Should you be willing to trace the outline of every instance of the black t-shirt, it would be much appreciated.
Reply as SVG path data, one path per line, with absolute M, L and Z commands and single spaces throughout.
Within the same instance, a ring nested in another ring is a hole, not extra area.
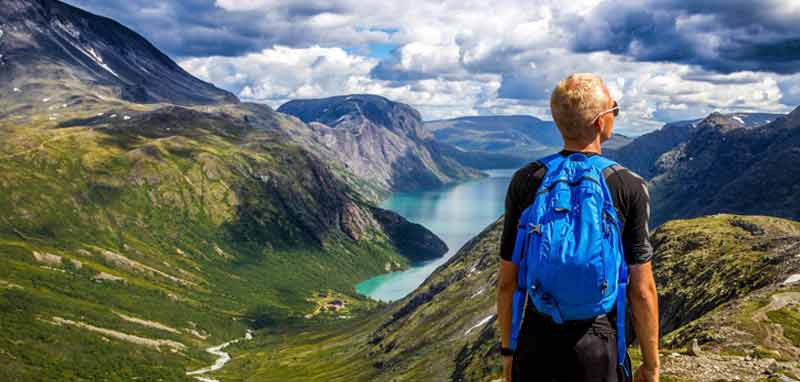
M 613 203 L 622 224 L 621 237 L 625 257 L 627 264 L 638 264 L 650 261 L 653 252 L 649 239 L 649 220 L 650 210 L 649 195 L 645 181 L 639 175 L 620 165 L 615 165 L 605 179 L 613 199 Z M 506 194 L 505 207 L 504 227 L 500 245 L 500 255 L 502 259 L 511 261 L 516 237 L 519 218 L 524 210 L 533 203 L 534 196 L 547 170 L 538 161 L 534 161 L 521 168 L 514 173 Z M 577 151 L 562 150 L 559 154 L 566 156 Z M 592 152 L 583 152 L 588 156 L 597 155 Z
M 637 174 L 619 165 L 614 165 L 606 176 L 606 182 L 613 199 L 613 204 L 622 225 L 622 238 L 624 254 L 627 263 L 631 265 L 645 263 L 651 260 L 653 252 L 649 239 L 649 228 L 648 223 L 650 215 L 649 196 L 645 180 Z M 504 227 L 500 245 L 500 255 L 502 259 L 511 261 L 517 233 L 518 221 L 523 211 L 533 203 L 534 196 L 546 172 L 546 168 L 538 162 L 531 162 L 515 172 L 508 187 L 505 204 Z M 593 319 L 568 322 L 561 326 L 536 311 L 532 304 L 527 304 L 525 317 L 519 334 L 518 353 L 531 352 L 537 341 L 547 341 L 547 336 L 568 336 L 589 331 L 614 332 L 616 317 L 616 307 L 607 315 L 602 315 Z M 634 335 L 630 323 L 626 322 L 627 344 L 633 343 Z M 566 156 L 577 151 L 563 150 L 559 154 Z M 584 152 L 588 157 L 597 153 Z

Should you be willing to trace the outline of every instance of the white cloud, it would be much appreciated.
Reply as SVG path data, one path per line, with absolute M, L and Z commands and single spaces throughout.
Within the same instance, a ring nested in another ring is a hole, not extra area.
M 243 100 L 266 103 L 275 107 L 291 99 L 306 98 L 317 98 L 352 93 L 365 93 L 378 94 L 397 101 L 407 103 L 419 109 L 426 118 L 444 118 L 477 113 L 473 108 L 480 100 L 495 97 L 500 84 L 499 76 L 477 75 L 474 80 L 453 81 L 441 79 L 426 79 L 405 83 L 372 79 L 370 72 L 379 62 L 375 59 L 351 54 L 340 48 L 327 48 L 316 46 L 308 48 L 277 47 L 239 57 L 213 57 L 188 59 L 179 63 L 183 68 L 201 78 L 233 91 Z
M 485 113 L 516 114 L 523 113 L 549 119 L 548 96 L 553 84 L 571 72 L 587 71 L 600 73 L 623 108 L 617 131 L 637 135 L 659 127 L 669 120 L 701 117 L 712 111 L 748 111 L 787 112 L 800 100 L 800 76 L 786 76 L 763 72 L 745 71 L 721 74 L 688 64 L 660 62 L 642 62 L 606 52 L 578 53 L 569 49 L 582 16 L 590 15 L 601 0 L 572 1 L 552 0 L 535 2 L 509 0 L 487 1 L 418 1 L 413 4 L 390 2 L 256 0 L 217 0 L 216 5 L 226 10 L 270 14 L 281 12 L 295 15 L 293 21 L 320 40 L 320 45 L 292 47 L 278 46 L 238 57 L 212 57 L 188 59 L 180 63 L 188 71 L 235 92 L 243 99 L 276 105 L 293 98 L 322 97 L 350 93 L 373 93 L 416 106 L 426 119 Z M 351 47 L 368 42 L 392 42 L 399 45 L 394 57 L 381 61 L 334 46 L 347 46 Z M 701 32 L 710 15 L 689 15 L 676 20 L 677 28 Z M 718 34 L 692 37 L 692 42 L 711 52 L 724 43 Z M 379 28 L 393 29 L 391 34 Z

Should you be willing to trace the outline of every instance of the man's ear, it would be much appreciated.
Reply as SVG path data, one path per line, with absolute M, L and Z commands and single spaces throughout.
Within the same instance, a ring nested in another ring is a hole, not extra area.
M 592 125 L 592 128 L 596 129 L 596 134 L 601 135 L 605 126 L 604 116 L 600 116 L 600 117 L 596 119 Z

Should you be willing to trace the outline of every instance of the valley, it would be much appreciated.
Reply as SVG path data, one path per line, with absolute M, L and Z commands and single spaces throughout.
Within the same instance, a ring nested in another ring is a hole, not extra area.
M 6 0 L 0 10 L 0 288 L 0 381 L 144 380 L 149 381 L 499 381 L 502 373 L 495 311 L 499 240 L 506 187 L 515 168 L 562 146 L 555 123 L 528 116 L 475 116 L 425 122 L 416 107 L 375 94 L 354 94 L 288 101 L 277 108 L 239 100 L 234 94 L 194 77 L 139 34 L 117 22 L 55 0 Z M 714 113 L 702 118 L 675 122 L 638 137 L 614 135 L 603 152 L 644 176 L 652 193 L 652 242 L 661 309 L 664 380 L 690 382 L 728 380 L 789 381 L 800 380 L 800 207 L 792 162 L 800 158 L 800 108 L 786 114 Z

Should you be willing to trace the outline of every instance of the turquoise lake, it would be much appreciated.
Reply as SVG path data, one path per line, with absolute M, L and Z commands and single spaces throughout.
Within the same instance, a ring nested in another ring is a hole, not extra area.
M 363 281 L 355 286 L 357 292 L 379 300 L 390 301 L 402 298 L 419 286 L 436 268 L 452 256 L 469 240 L 504 213 L 504 201 L 507 188 L 515 169 L 498 169 L 496 170 L 484 170 L 489 176 L 440 189 L 409 193 L 394 193 L 382 203 L 381 207 L 397 212 L 410 221 L 421 224 L 439 236 L 447 245 L 449 250 L 442 258 L 415 264 L 408 270 L 383 274 Z

